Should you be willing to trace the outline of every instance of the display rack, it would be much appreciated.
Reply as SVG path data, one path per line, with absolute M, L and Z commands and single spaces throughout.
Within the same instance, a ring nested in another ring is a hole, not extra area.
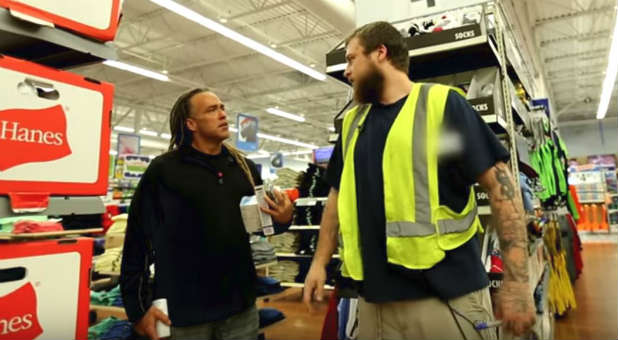
M 56 216 L 78 214 L 88 215 L 89 214 L 102 214 L 106 211 L 104 205 L 100 197 L 96 196 L 81 197 L 77 196 L 53 196 L 49 198 L 49 204 L 47 208 L 41 212 L 37 213 L 28 213 L 28 215 L 41 215 Z M 9 198 L 6 196 L 0 196 L 0 218 L 7 217 L 16 217 L 25 214 L 17 214 L 12 211 Z
M 116 60 L 118 56 L 114 44 L 97 42 L 57 28 L 39 25 L 15 18 L 6 8 L 0 8 L 0 52 L 18 58 L 31 61 L 55 68 L 64 69 L 93 63 L 108 59 Z
M 71 236 L 75 236 L 87 234 L 101 233 L 104 230 L 101 228 L 92 228 L 88 229 L 78 229 L 59 231 L 50 232 L 30 233 L 17 234 L 9 233 L 0 233 L 0 240 L 30 240 L 48 238 L 54 238 Z

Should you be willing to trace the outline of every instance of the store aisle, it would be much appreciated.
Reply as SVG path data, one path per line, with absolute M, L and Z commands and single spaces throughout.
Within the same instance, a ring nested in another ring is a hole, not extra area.
M 582 253 L 584 262 L 583 274 L 575 283 L 575 291 L 578 307 L 575 311 L 570 312 L 567 316 L 556 321 L 555 339 L 561 340 L 578 339 L 618 339 L 618 245 L 606 243 L 584 243 L 584 249 Z

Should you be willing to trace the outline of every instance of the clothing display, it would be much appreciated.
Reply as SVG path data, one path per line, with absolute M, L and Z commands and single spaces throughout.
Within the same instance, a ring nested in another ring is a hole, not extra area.
M 327 197 L 330 189 L 329 183 L 326 180 L 325 174 L 327 170 L 314 164 L 309 164 L 307 170 L 300 175 L 299 184 L 298 188 L 301 198 L 306 197 Z
M 302 226 L 319 225 L 321 221 L 326 202 L 324 201 L 317 201 L 315 205 L 311 206 L 296 206 L 293 224 Z
M 550 221 L 546 230 L 544 238 L 545 244 L 548 250 L 549 256 L 548 262 L 550 269 L 550 277 L 548 291 L 548 296 L 550 308 L 558 315 L 564 315 L 568 310 L 573 309 L 577 306 L 567 267 L 566 251 L 562 248 L 562 240 L 560 227 L 556 221 Z
M 14 225 L 19 222 L 22 221 L 43 222 L 48 221 L 48 217 L 43 215 L 42 216 L 38 215 L 23 215 L 25 216 L 10 217 L 6 217 L 0 218 L 0 232 L 7 233 L 12 233 L 14 229 Z
M 296 188 L 300 182 L 298 180 L 301 173 L 288 168 L 281 168 L 276 171 L 277 179 L 273 180 L 273 185 L 283 189 L 292 188 Z
M 122 260 L 123 254 L 123 249 L 120 247 L 116 248 L 107 248 L 103 254 L 94 259 L 94 271 L 99 273 L 106 272 L 111 272 L 115 273 L 120 272 L 120 268 Z
M 269 269 L 269 275 L 273 278 L 281 282 L 295 282 L 296 277 L 298 276 L 299 268 L 299 262 L 295 261 L 289 261 L 279 261 L 273 265 Z
M 91 290 L 90 294 L 91 304 L 94 305 L 110 306 L 114 306 L 123 307 L 122 300 L 119 284 L 117 286 L 107 291 L 101 291 L 97 292 Z
M 35 233 L 55 232 L 64 230 L 62 224 L 55 222 L 41 221 L 23 220 L 14 223 L 13 230 L 13 234 Z
M 120 233 L 124 234 L 125 233 L 128 219 L 128 214 L 122 214 L 112 217 L 112 221 L 113 223 L 109 229 L 106 231 L 109 233 Z
M 251 245 L 252 257 L 255 265 L 270 263 L 276 261 L 275 249 L 266 239 L 261 237 L 257 237 L 254 241 L 252 236 Z
M 287 232 L 280 234 L 271 236 L 269 241 L 276 251 L 282 253 L 294 253 L 299 250 L 300 244 L 300 234 L 291 232 Z

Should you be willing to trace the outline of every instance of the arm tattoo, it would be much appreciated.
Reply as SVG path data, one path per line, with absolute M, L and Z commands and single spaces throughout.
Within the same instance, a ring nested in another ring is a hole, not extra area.
M 528 278 L 527 233 L 521 198 L 517 192 L 512 177 L 505 164 L 501 163 L 494 167 L 495 178 L 493 188 L 491 188 L 490 201 L 494 218 L 494 222 L 499 239 L 502 252 L 504 267 L 504 278 L 512 282 L 528 283 Z

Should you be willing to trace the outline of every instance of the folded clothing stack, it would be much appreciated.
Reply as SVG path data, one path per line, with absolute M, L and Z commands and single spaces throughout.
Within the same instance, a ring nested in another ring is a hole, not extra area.
M 309 166 L 305 173 L 301 174 L 300 179 L 299 189 L 300 197 L 326 197 L 330 189 L 330 185 L 327 183 L 325 173 L 326 173 L 325 169 L 318 166 L 314 164 L 309 164 Z
M 271 277 L 257 277 L 257 296 L 263 296 L 276 294 L 281 292 L 286 289 L 282 287 L 279 281 Z
M 300 237 L 297 233 L 288 232 L 277 235 L 274 235 L 270 238 L 270 242 L 276 251 L 277 252 L 289 252 L 294 253 L 299 250 L 300 246 Z
M 275 264 L 269 268 L 269 275 L 273 278 L 281 282 L 295 282 L 296 277 L 298 276 L 299 268 L 299 263 L 295 261 L 280 261 Z
M 263 237 L 259 237 L 256 241 L 251 240 L 251 247 L 253 260 L 255 265 L 263 264 L 268 263 L 275 262 L 276 260 L 275 250 L 273 246 Z
M 94 259 L 94 268 L 95 272 L 119 272 L 121 264 L 122 258 L 122 247 L 112 248 L 106 249 L 104 253 Z
M 298 172 L 288 168 L 283 168 L 276 171 L 277 179 L 273 181 L 273 184 L 283 189 L 290 188 L 294 188 L 298 186 L 298 179 L 300 172 Z
M 0 218 L 0 232 L 8 233 L 12 233 L 14 228 L 15 224 L 21 221 L 34 221 L 41 222 L 48 221 L 48 217 L 46 216 L 29 215 L 25 216 Z
M 97 324 L 88 328 L 88 339 L 91 340 L 122 340 L 129 339 L 133 337 L 132 326 L 130 322 L 125 320 L 119 320 L 114 317 L 108 317 Z
M 34 233 L 56 232 L 64 230 L 62 224 L 57 222 L 43 221 L 21 220 L 13 224 L 13 234 Z
M 107 232 L 110 233 L 119 233 L 124 234 L 126 230 L 127 222 L 128 218 L 128 214 L 121 214 L 111 218 L 112 222 L 113 222 L 111 226 L 108 230 Z
M 322 201 L 318 201 L 314 206 L 303 206 L 297 205 L 295 209 L 294 220 L 293 224 L 303 226 L 315 225 L 319 225 L 321 221 L 322 216 L 326 202 Z
M 123 305 L 120 288 L 120 286 L 118 285 L 112 289 L 108 291 L 102 290 L 104 291 L 91 291 L 90 296 L 90 300 L 92 305 L 110 306 L 122 307 Z

